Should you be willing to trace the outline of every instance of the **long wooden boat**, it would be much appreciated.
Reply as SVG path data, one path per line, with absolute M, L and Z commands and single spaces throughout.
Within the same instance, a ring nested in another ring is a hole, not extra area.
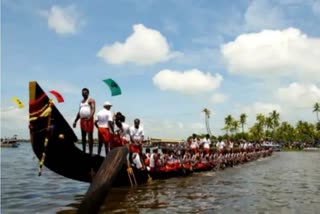
M 29 83 L 29 123 L 30 137 L 33 150 L 39 160 L 39 175 L 41 175 L 43 165 L 49 169 L 65 177 L 79 181 L 86 182 L 90 182 L 91 184 L 79 208 L 78 213 L 97 213 L 101 205 L 111 186 L 128 186 L 132 185 L 132 179 L 136 180 L 136 184 L 140 184 L 147 183 L 150 178 L 155 179 L 166 179 L 172 177 L 191 175 L 192 171 L 197 172 L 210 170 L 216 166 L 193 169 L 188 169 L 184 167 L 171 171 L 172 170 L 155 171 L 139 170 L 132 168 L 134 176 L 128 173 L 128 167 L 126 161 L 126 156 L 128 152 L 128 147 L 120 147 L 112 150 L 106 157 L 98 156 L 92 156 L 80 150 L 75 144 L 78 140 L 73 130 L 61 114 L 52 101 L 37 83 L 34 81 Z M 228 163 L 223 164 L 227 167 Z
M 47 95 L 39 85 L 35 82 L 29 82 L 29 121 L 30 137 L 33 150 L 40 162 L 40 175 L 41 171 L 41 165 L 45 166 L 49 169 L 65 177 L 84 182 L 92 182 L 92 175 L 97 173 L 105 158 L 101 156 L 92 156 L 80 150 L 75 144 L 78 140 L 73 130 Z M 150 172 L 146 170 L 138 170 L 133 168 L 134 174 L 138 185 L 140 184 L 146 183 L 151 176 L 154 179 L 164 179 L 179 176 L 186 176 L 192 172 L 184 169 L 167 172 L 156 171 L 154 172 Z M 124 163 L 122 168 L 113 182 L 113 186 L 130 186 L 131 184 L 127 170 L 127 165 Z
M 49 169 L 65 177 L 79 181 L 86 182 L 92 182 L 92 175 L 98 173 L 100 167 L 103 163 L 106 157 L 98 156 L 91 156 L 78 148 L 75 144 L 78 140 L 73 130 L 53 103 L 53 102 L 36 82 L 29 82 L 29 121 L 30 137 L 33 150 L 40 162 L 39 175 L 41 174 L 42 166 L 43 165 Z M 148 178 L 152 177 L 152 179 L 164 179 L 172 177 L 189 175 L 193 172 L 210 170 L 216 166 L 211 166 L 213 167 L 189 170 L 183 168 L 173 171 L 156 171 L 138 170 L 133 168 L 137 184 L 147 183 Z M 117 176 L 112 182 L 113 186 L 130 186 L 131 184 L 127 169 L 127 164 L 123 162 L 123 167 L 117 172 Z

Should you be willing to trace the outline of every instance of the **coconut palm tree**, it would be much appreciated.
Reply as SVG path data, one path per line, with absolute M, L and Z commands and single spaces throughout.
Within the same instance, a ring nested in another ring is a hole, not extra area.
M 275 131 L 278 126 L 279 126 L 280 114 L 275 110 L 274 110 L 269 114 L 272 121 L 273 135 L 273 140 L 275 136 Z
M 320 139 L 320 120 L 318 123 L 317 121 L 315 128 L 317 132 L 317 138 Z
M 209 124 L 209 120 L 210 116 L 211 113 L 209 109 L 205 108 L 201 111 L 205 113 L 205 123 L 207 131 L 207 133 L 211 136 L 212 135 L 211 132 Z
M 280 126 L 279 127 L 276 132 L 277 134 L 277 139 L 284 140 L 282 141 L 289 142 L 293 142 L 295 138 L 295 132 L 294 127 L 293 127 L 287 122 L 282 122 Z
M 269 131 L 273 126 L 273 122 L 271 117 L 267 117 L 265 120 L 266 132 L 266 136 L 268 134 L 269 136 Z
M 316 114 L 318 122 L 320 122 L 319 115 L 320 109 L 320 105 L 317 101 L 314 105 L 314 106 L 313 112 L 316 112 Z
M 239 127 L 239 121 L 235 120 L 233 120 L 231 124 L 231 126 L 230 130 L 235 134 L 237 134 Z
M 263 127 L 261 123 L 255 123 L 249 130 L 251 136 L 253 136 L 253 140 L 261 140 L 259 139 L 263 138 Z
M 265 116 L 262 114 L 260 113 L 256 115 L 256 119 L 257 123 L 263 126 L 265 125 Z
M 296 126 L 296 132 L 297 130 L 299 140 L 303 141 L 304 142 L 308 141 L 312 141 L 314 140 L 315 132 L 316 128 L 314 124 L 299 120 Z
M 247 116 L 245 113 L 242 113 L 240 116 L 240 121 L 239 121 L 241 125 L 242 129 L 242 135 L 244 132 L 244 125 L 246 124 Z
M 225 128 L 224 128 L 227 132 L 227 136 L 228 134 L 228 133 L 230 130 L 232 126 L 232 121 L 234 120 L 232 116 L 233 115 L 228 115 L 225 119 Z
M 316 129 L 319 133 L 320 132 L 320 121 L 316 123 Z

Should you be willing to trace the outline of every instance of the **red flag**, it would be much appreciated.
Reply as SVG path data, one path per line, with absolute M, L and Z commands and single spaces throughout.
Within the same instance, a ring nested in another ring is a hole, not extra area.
M 61 94 L 54 90 L 50 90 L 52 91 L 48 91 L 55 96 L 58 102 L 59 103 L 64 102 L 64 99 Z

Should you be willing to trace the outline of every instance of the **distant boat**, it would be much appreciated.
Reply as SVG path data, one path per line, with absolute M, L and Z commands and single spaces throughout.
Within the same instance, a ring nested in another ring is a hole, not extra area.
M 17 135 L 15 135 L 11 138 L 1 138 L 1 147 L 10 147 L 15 148 L 19 146 L 19 142 L 18 144 L 17 140 L 18 142 Z
M 281 151 L 282 150 L 282 146 L 279 144 L 275 144 L 271 142 L 269 143 L 263 143 L 261 146 L 265 148 L 272 148 L 274 152 L 275 151 Z
M 304 148 L 303 151 L 316 151 L 320 152 L 320 148 L 314 147 L 307 147 L 309 148 Z

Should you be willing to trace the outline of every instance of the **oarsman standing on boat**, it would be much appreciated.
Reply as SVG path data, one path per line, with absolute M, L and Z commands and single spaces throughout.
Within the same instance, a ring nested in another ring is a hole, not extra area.
M 130 127 L 130 138 L 129 153 L 130 151 L 129 158 L 130 162 L 132 162 L 132 157 L 133 153 L 136 153 L 138 155 L 140 155 L 142 151 L 142 143 L 144 139 L 144 130 L 142 126 L 140 126 L 140 121 L 139 119 L 135 119 L 134 122 L 134 126 Z M 137 160 L 138 160 L 138 158 L 134 159 Z M 140 159 L 141 161 L 141 158 Z
M 210 150 L 211 140 L 210 141 L 210 136 L 208 133 L 205 137 L 205 138 L 202 139 L 203 148 L 207 155 L 208 153 L 209 155 Z
M 82 92 L 83 100 L 81 101 L 79 110 L 76 116 L 76 118 L 73 124 L 74 129 L 75 128 L 78 120 L 80 119 L 80 124 L 82 140 L 82 147 L 84 152 L 86 152 L 86 137 L 88 133 L 89 152 L 91 156 L 93 153 L 93 137 L 94 121 L 95 105 L 95 101 L 94 99 L 89 97 L 89 89 L 83 87 Z
M 199 146 L 198 141 L 196 135 L 197 134 L 193 134 L 191 140 L 190 147 L 191 151 L 192 149 L 194 153 L 197 153 L 198 151 Z
M 218 148 L 220 153 L 222 154 L 224 149 L 225 149 L 225 144 L 223 140 L 221 140 L 220 144 L 219 142 L 219 147 Z
M 95 125 L 98 130 L 98 138 L 99 142 L 98 149 L 98 155 L 100 156 L 103 143 L 105 145 L 105 149 L 106 155 L 110 150 L 110 143 L 112 139 L 112 133 L 114 133 L 114 129 L 113 116 L 111 111 L 110 110 L 112 106 L 111 102 L 106 101 L 103 105 L 103 109 L 102 109 L 97 113 L 96 118 Z

